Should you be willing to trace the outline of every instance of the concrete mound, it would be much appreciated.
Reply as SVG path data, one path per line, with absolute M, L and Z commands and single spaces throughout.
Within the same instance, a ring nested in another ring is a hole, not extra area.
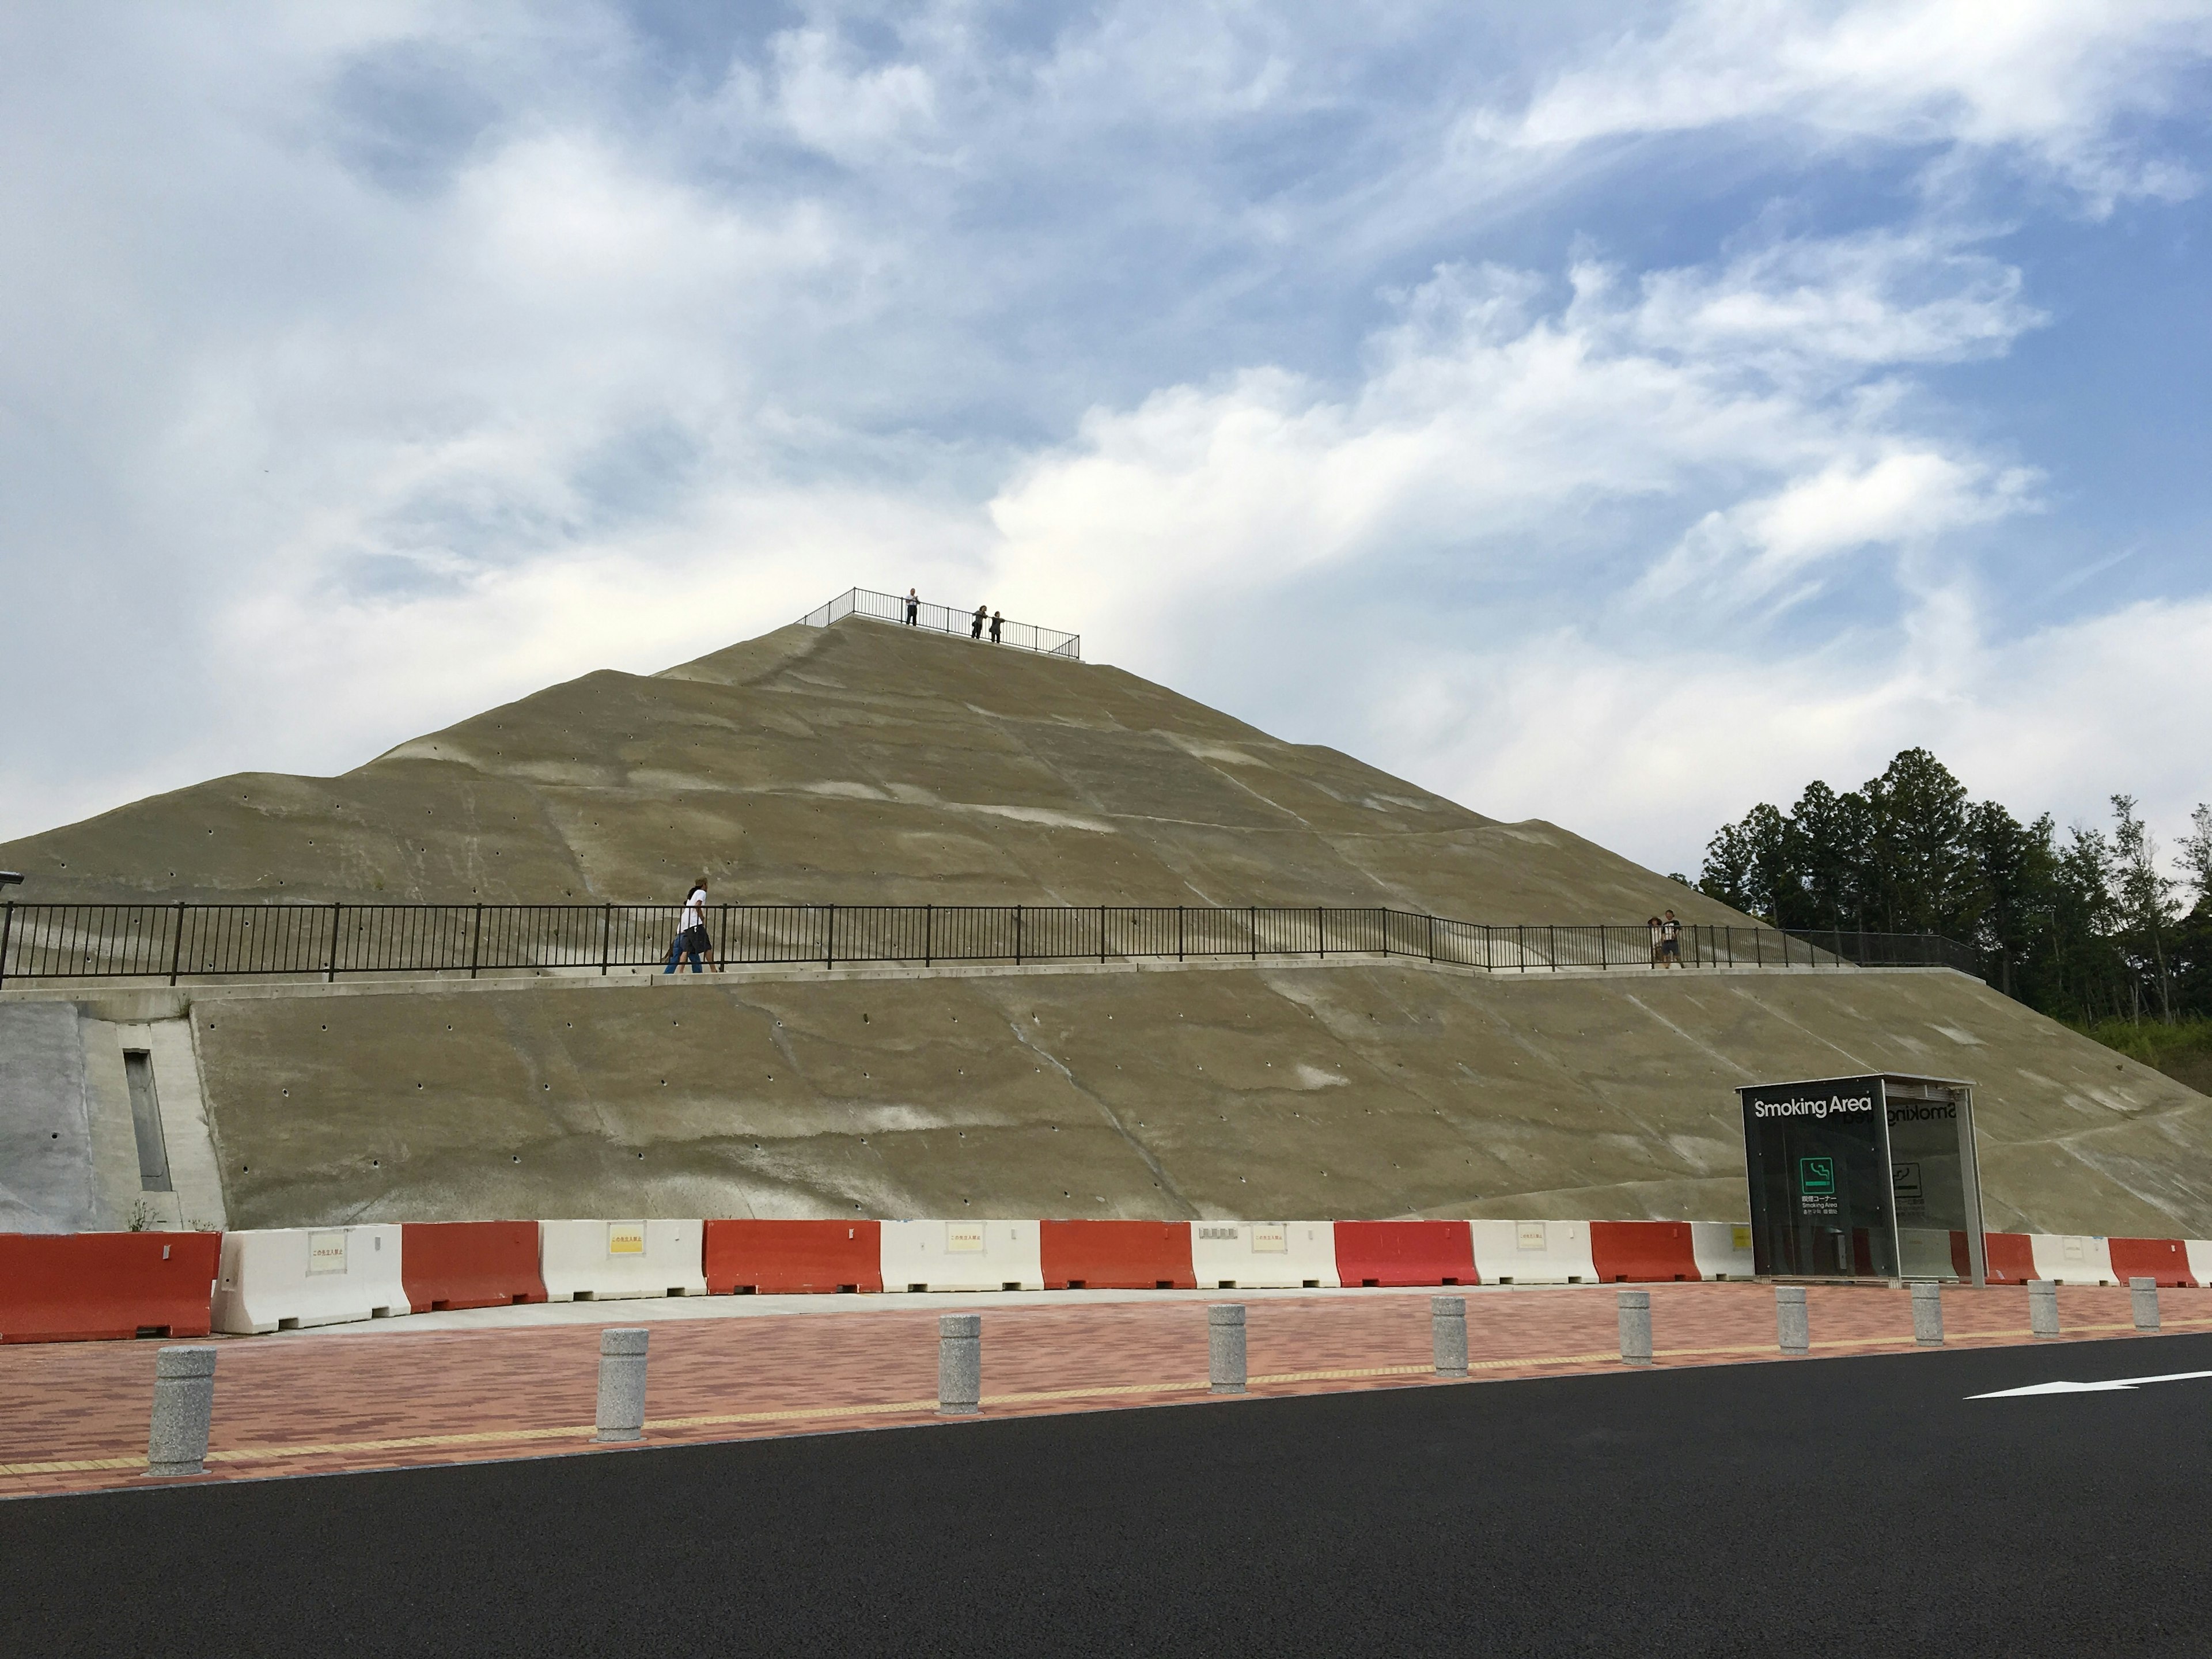
M 0 991 L 10 1063 L 0 1066 L 0 1179 L 13 1224 L 277 1225 L 501 1216 L 1744 1217 L 1736 1083 L 1891 1068 L 1974 1080 L 1990 1224 L 2049 1232 L 2212 1236 L 2212 1102 L 1954 973 L 1794 969 L 1482 975 L 1407 962 L 1261 963 L 746 972 L 743 975 L 130 988 L 53 985 Z M 244 775 L 175 793 L 0 848 L 33 879 L 25 898 L 650 902 L 705 870 L 725 902 L 1386 904 L 1481 921 L 1633 921 L 1664 904 L 1700 922 L 1745 919 L 1547 823 L 1500 824 L 1330 750 L 1289 744 L 1123 672 L 855 622 L 777 632 L 651 678 L 596 673 L 427 736 L 335 780 Z M 166 1146 L 162 1186 L 149 1186 L 148 1134 Z

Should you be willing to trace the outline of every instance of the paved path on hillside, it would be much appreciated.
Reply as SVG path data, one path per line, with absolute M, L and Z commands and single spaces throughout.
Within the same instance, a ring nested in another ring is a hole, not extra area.
M 2203 1653 L 2212 1643 L 2203 1531 L 2212 1379 L 2052 1397 L 1969 1399 L 2025 1383 L 2212 1370 L 2212 1336 L 1876 1356 L 1120 1412 L 301 1480 L 164 1489 L 0 1505 L 0 1622 L 13 1649 L 48 1655 L 518 1654 L 1369 1654 L 1939 1656 Z
M 937 1305 L 983 1314 L 985 1410 L 993 1416 L 1052 1414 L 1205 1400 L 1207 1301 L 1246 1300 L 1252 1389 L 1264 1395 L 1471 1386 L 1432 1378 L 1427 1293 L 1366 1292 L 1332 1296 L 1065 1298 L 1043 1306 L 1018 1296 L 774 1298 L 813 1311 L 653 1324 L 647 1431 L 652 1444 L 765 1437 L 934 1422 Z M 368 1327 L 369 1333 L 220 1340 L 210 1480 L 571 1453 L 590 1443 L 599 1330 L 652 1312 L 770 1306 L 770 1297 L 591 1305 L 587 1325 L 409 1333 L 404 1320 Z M 12 1346 L 0 1351 L 0 1496 L 133 1486 L 141 1480 L 156 1342 Z M 1469 1351 L 1478 1380 L 1619 1370 L 1616 1297 L 1612 1287 L 1469 1292 Z M 1662 1368 L 1781 1361 L 1776 1347 L 1772 1291 L 1763 1285 L 1650 1285 Z M 1817 1286 L 1808 1292 L 1816 1352 L 1832 1354 L 1911 1349 L 1910 1298 L 1902 1290 Z M 2027 1340 L 2027 1292 L 2020 1287 L 1946 1292 L 1947 1324 L 1956 1344 L 2020 1343 Z M 2135 1342 L 2126 1291 L 2084 1288 L 2060 1291 L 2062 1320 L 2073 1340 Z M 2212 1329 L 2212 1291 L 2166 1290 L 2161 1296 L 2169 1329 Z

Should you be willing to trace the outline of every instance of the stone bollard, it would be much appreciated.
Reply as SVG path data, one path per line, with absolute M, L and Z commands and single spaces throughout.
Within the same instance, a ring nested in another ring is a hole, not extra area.
M 602 1332 L 594 1441 L 605 1443 L 641 1441 L 647 1390 L 648 1331 L 643 1328 L 608 1328 Z
M 939 1413 L 943 1415 L 975 1414 L 980 1409 L 981 1368 L 981 1319 L 978 1314 L 943 1314 L 939 1320 Z
M 1431 1298 L 1434 1372 L 1439 1376 L 1466 1377 L 1468 1374 L 1468 1346 L 1465 1298 L 1457 1297 L 1437 1296 Z
M 1650 1291 L 1639 1289 L 1621 1289 L 1618 1293 L 1618 1318 L 1621 1359 L 1625 1364 L 1647 1365 L 1652 1363 L 1653 1352 Z
M 1208 1307 L 1210 1392 L 1214 1395 L 1240 1395 L 1246 1392 L 1247 1375 L 1246 1311 L 1243 1304 L 1214 1304 Z
M 2156 1333 L 2161 1327 L 2157 1282 L 2154 1278 L 2134 1277 L 2129 1279 L 2135 1329 Z
M 2045 1279 L 2028 1280 L 2029 1304 L 2032 1335 L 2037 1338 L 2055 1338 L 2061 1334 L 2055 1281 Z
M 209 1443 L 217 1350 L 210 1345 L 162 1347 L 158 1352 L 145 1474 L 151 1478 L 173 1478 L 205 1474 L 204 1461 Z
M 1921 1346 L 1943 1346 L 1945 1339 L 1940 1285 L 1933 1282 L 1922 1281 L 1911 1284 L 1911 1309 L 1915 1342 Z
M 1805 1286 L 1782 1285 L 1775 1286 L 1778 1344 L 1783 1353 L 1800 1356 L 1810 1353 L 1809 1320 Z

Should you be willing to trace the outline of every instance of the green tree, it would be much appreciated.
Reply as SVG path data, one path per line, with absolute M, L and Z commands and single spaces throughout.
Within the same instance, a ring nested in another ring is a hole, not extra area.
M 2137 814 L 2135 797 L 2118 793 L 2110 798 L 2116 822 L 2112 842 L 2112 900 L 2119 927 L 2118 946 L 2128 962 L 2136 1018 L 2140 1018 L 2144 987 L 2155 991 L 2160 1018 L 2171 1024 L 2174 1013 L 2166 941 L 2180 913 L 2172 896 L 2177 883 L 2159 870 L 2155 842 Z

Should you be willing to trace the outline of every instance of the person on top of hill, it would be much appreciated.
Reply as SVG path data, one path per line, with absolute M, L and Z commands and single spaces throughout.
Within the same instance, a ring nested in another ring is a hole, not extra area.
M 917 621 L 919 604 L 917 589 L 911 587 L 905 601 L 905 624 L 910 626 L 916 625 Z
M 995 644 L 1001 642 L 1001 630 L 1003 623 L 1002 613 L 994 611 L 990 621 L 989 635 L 991 641 Z
M 702 916 L 707 902 L 707 878 L 702 876 L 693 884 L 682 907 L 678 929 L 668 956 L 663 973 L 672 975 L 678 969 L 679 957 L 688 957 L 691 973 L 702 972 L 702 958 L 713 961 L 713 945 Z M 714 963 L 715 971 L 721 971 L 720 963 Z
M 972 618 L 971 638 L 979 641 L 981 637 L 988 613 L 988 607 L 979 605 Z
M 1680 940 L 1681 925 L 1670 908 L 1665 911 L 1661 930 L 1662 951 L 1666 967 L 1679 968 L 1683 966 L 1680 952 Z
M 1650 949 L 1650 966 L 1656 969 L 1662 967 L 1664 932 L 1661 918 L 1655 915 L 1647 919 Z

